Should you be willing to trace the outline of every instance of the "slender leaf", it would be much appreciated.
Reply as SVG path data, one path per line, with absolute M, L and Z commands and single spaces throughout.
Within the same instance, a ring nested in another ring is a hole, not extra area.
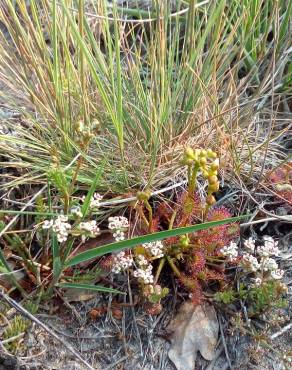
M 124 249 L 132 248 L 138 245 L 163 239 L 195 232 L 201 230 L 207 229 L 213 227 L 238 221 L 248 217 L 247 215 L 242 215 L 244 216 L 240 216 L 218 221 L 208 222 L 192 226 L 190 226 L 159 232 L 138 237 L 131 239 L 109 244 L 99 247 L 91 249 L 87 251 L 81 253 L 73 257 L 66 262 L 66 266 L 72 266 L 89 260 L 96 257 L 101 256 L 108 253 L 117 252 Z
M 90 290 L 94 291 L 110 293 L 125 294 L 125 293 L 118 290 L 97 285 L 84 284 L 72 283 L 61 283 L 57 285 L 57 286 L 61 288 L 70 288 L 77 289 Z
M 86 217 L 89 210 L 90 206 L 91 199 L 93 195 L 96 190 L 99 181 L 100 181 L 103 171 L 104 164 L 102 163 L 100 167 L 97 171 L 95 177 L 89 190 L 87 194 L 83 203 L 82 210 L 82 219 L 84 219 Z

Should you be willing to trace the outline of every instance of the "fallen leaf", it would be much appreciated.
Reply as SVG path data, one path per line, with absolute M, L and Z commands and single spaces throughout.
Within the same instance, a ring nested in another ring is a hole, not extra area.
M 114 308 L 112 311 L 112 316 L 117 320 L 121 320 L 123 316 L 123 312 L 119 309 L 118 308 Z
M 210 361 L 214 358 L 216 345 L 218 338 L 219 326 L 214 307 L 208 304 L 194 306 L 193 302 L 187 301 L 181 307 L 176 317 L 171 322 L 168 327 L 168 331 L 171 332 L 171 347 L 168 354 L 170 359 L 174 364 L 178 370 L 194 370 L 198 350 L 204 358 Z
M 96 307 L 98 308 L 94 308 L 89 311 L 89 315 L 92 320 L 95 320 L 100 317 L 105 313 L 107 312 L 107 308 L 105 307 Z

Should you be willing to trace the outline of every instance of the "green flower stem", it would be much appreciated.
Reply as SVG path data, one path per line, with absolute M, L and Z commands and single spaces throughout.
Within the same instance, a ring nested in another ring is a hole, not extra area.
M 174 263 L 172 259 L 168 256 L 166 256 L 167 261 L 169 264 L 175 275 L 180 278 L 181 274 L 179 270 Z
M 148 224 L 148 230 L 150 233 L 152 229 L 153 213 L 152 209 L 151 205 L 150 205 L 148 200 L 145 200 L 144 202 L 145 206 L 148 211 L 149 215 Z
M 197 164 L 195 164 L 192 169 L 191 167 L 188 172 L 188 184 L 189 182 L 188 188 L 189 196 L 192 197 L 194 193 L 196 186 L 196 180 L 199 168 Z
M 171 230 L 173 227 L 174 222 L 177 214 L 177 210 L 175 210 L 172 215 L 170 220 L 168 229 Z
M 160 274 L 164 266 L 166 260 L 165 258 L 161 258 L 160 261 L 158 268 L 156 272 L 156 273 L 154 281 L 154 285 L 156 285 L 158 281 Z

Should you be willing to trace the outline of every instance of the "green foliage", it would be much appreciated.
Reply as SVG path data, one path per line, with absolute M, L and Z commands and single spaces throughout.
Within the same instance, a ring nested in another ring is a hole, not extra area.
M 214 297 L 216 301 L 221 302 L 225 304 L 229 304 L 235 301 L 236 299 L 236 291 L 235 293 L 232 289 L 224 291 L 215 293 Z
M 148 299 L 152 304 L 158 303 L 169 294 L 169 289 L 167 288 L 162 288 L 160 292 L 155 293 L 155 292 L 149 295 Z
M 268 281 L 258 287 L 254 287 L 248 291 L 247 300 L 248 298 L 251 308 L 251 315 L 261 314 L 263 311 L 270 310 L 274 308 L 283 308 L 287 306 L 287 300 L 283 298 L 283 291 L 281 287 L 282 283 L 277 281 Z
M 26 331 L 30 324 L 28 320 L 19 315 L 17 315 L 9 322 L 9 326 L 4 330 L 3 335 L 3 340 L 8 340 L 18 336 L 18 337 L 13 340 L 6 343 L 3 345 L 7 348 L 6 349 L 13 353 L 16 353 L 19 348 L 21 338 L 19 336 Z

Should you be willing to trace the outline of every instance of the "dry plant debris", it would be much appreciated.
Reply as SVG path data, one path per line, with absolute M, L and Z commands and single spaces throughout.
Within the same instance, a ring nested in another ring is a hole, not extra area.
M 181 307 L 176 317 L 171 322 L 168 328 L 172 333 L 171 340 L 172 345 L 169 351 L 169 357 L 178 370 L 194 370 L 197 354 L 198 350 L 205 359 L 211 361 L 215 355 L 215 350 L 218 338 L 219 325 L 214 307 L 208 304 L 194 306 L 194 304 L 190 301 L 186 301 Z

